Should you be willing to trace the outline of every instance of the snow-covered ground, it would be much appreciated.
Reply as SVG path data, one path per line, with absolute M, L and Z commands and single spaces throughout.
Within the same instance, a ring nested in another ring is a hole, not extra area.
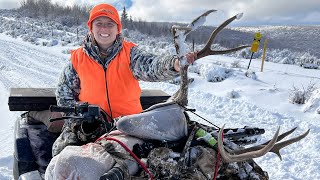
M 256 73 L 257 79 L 249 78 L 244 75 L 246 71 L 249 60 L 223 56 L 210 56 L 200 60 L 193 68 L 195 73 L 189 73 L 196 80 L 190 85 L 189 94 L 189 106 L 196 109 L 198 114 L 206 118 L 218 126 L 235 127 L 252 126 L 266 129 L 259 144 L 271 138 L 277 127 L 281 125 L 281 133 L 297 126 L 296 135 L 311 129 L 310 134 L 300 142 L 281 150 L 284 161 L 280 161 L 276 155 L 269 153 L 263 157 L 255 159 L 260 166 L 267 172 L 272 180 L 293 179 L 302 179 L 307 180 L 320 179 L 320 157 L 319 153 L 320 147 L 317 142 L 320 137 L 320 114 L 315 113 L 319 106 L 319 100 L 312 103 L 318 107 L 311 107 L 307 112 L 302 111 L 305 105 L 293 104 L 289 102 L 289 95 L 294 86 L 299 89 L 306 89 L 311 83 L 320 88 L 320 71 L 313 69 L 304 69 L 298 66 L 265 62 L 264 71 L 260 72 L 261 59 L 252 60 L 250 69 Z M 74 47 L 57 45 L 50 47 L 33 45 L 23 41 L 19 38 L 15 39 L 0 33 L 0 98 L 1 102 L 0 107 L 1 118 L 0 123 L 0 180 L 12 179 L 13 151 L 13 130 L 15 120 L 19 117 L 21 112 L 10 112 L 7 105 L 10 87 L 55 87 L 60 72 L 70 56 L 61 52 Z M 141 87 L 147 89 L 160 89 L 172 95 L 178 89 L 178 85 L 171 84 L 167 82 L 156 83 L 140 82 Z M 226 79 L 221 82 L 208 82 L 207 79 L 215 79 L 211 76 L 222 73 Z M 230 94 L 235 94 L 236 98 L 230 98 Z M 193 117 L 197 122 L 202 120 Z

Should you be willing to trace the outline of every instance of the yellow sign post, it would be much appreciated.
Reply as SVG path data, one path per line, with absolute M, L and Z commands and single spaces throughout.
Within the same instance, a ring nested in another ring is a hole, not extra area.
M 262 36 L 260 32 L 256 33 L 255 33 L 253 42 L 252 43 L 251 50 L 249 51 L 253 52 L 257 52 L 261 38 Z
M 262 61 L 261 68 L 261 72 L 263 72 L 264 62 L 266 53 L 267 39 L 265 39 L 264 44 L 263 52 Z
M 250 50 L 252 54 L 251 55 L 248 67 L 246 68 L 249 69 L 253 55 L 254 53 L 258 51 L 259 44 L 261 39 L 262 35 L 260 32 L 256 32 L 258 33 L 255 33 L 253 42 L 252 43 L 251 49 Z

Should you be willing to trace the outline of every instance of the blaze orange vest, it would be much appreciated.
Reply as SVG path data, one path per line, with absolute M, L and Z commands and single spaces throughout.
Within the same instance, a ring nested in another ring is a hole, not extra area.
M 99 105 L 103 109 L 110 115 L 109 102 L 110 105 L 113 118 L 125 115 L 140 113 L 142 110 L 140 99 L 141 90 L 138 81 L 134 77 L 130 69 L 130 51 L 131 47 L 136 46 L 132 43 L 123 41 L 123 46 L 119 53 L 110 63 L 105 71 L 101 64 L 100 64 L 88 56 L 83 50 L 83 48 L 79 48 L 71 52 L 71 58 L 72 64 L 80 79 L 80 88 L 79 100 L 91 104 Z M 108 96 L 109 101 L 107 99 Z

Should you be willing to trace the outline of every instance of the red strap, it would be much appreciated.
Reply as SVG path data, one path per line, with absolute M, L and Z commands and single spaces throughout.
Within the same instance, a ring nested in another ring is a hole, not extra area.
M 215 167 L 214 176 L 213 180 L 216 180 L 218 173 L 220 161 L 221 160 L 220 157 L 221 159 L 219 148 L 217 154 L 216 166 Z M 222 133 L 222 142 L 223 140 L 223 131 Z
M 150 179 L 152 180 L 154 179 L 151 173 L 147 168 L 145 164 L 132 152 L 124 143 L 117 139 L 110 137 L 100 137 L 100 138 L 95 141 L 95 142 L 99 141 L 103 139 L 115 141 L 121 145 L 126 151 L 130 153 L 130 154 L 137 162 L 144 170 L 149 176 Z

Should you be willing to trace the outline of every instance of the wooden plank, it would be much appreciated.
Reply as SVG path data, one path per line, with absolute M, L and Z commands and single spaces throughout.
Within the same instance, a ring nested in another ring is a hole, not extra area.
M 50 109 L 49 108 L 50 105 L 56 105 L 55 88 L 10 88 L 10 95 L 8 100 L 9 110 L 12 111 L 38 111 Z M 147 108 L 154 104 L 158 103 L 163 102 L 169 98 L 170 96 L 164 92 L 160 90 L 151 90 L 142 90 L 140 99 L 143 109 Z

